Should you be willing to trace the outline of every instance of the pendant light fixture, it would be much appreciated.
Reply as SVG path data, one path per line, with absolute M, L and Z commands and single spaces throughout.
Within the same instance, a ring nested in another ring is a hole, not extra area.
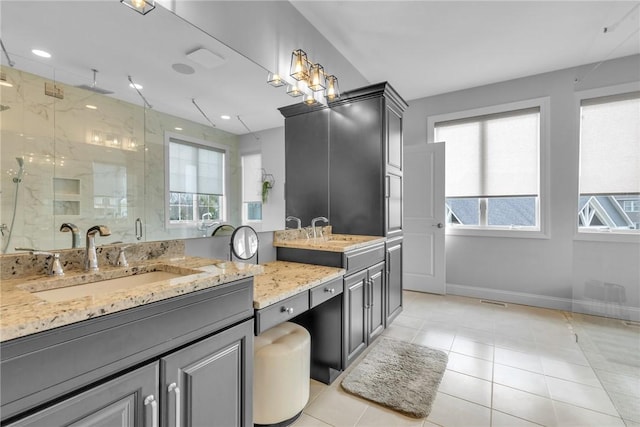
M 318 63 L 311 65 L 309 73 L 308 87 L 315 92 L 322 91 L 325 87 L 325 78 L 324 69 L 322 65 Z
M 298 49 L 292 52 L 291 62 L 290 69 L 290 76 L 299 81 L 306 80 L 309 78 L 309 62 L 307 58 L 307 54 L 301 49 Z
M 328 101 L 332 101 L 339 98 L 340 95 L 337 78 L 333 75 L 326 76 L 326 83 L 325 96 Z
M 120 0 L 120 2 L 142 14 L 145 15 L 156 7 L 155 4 L 155 0 Z
M 286 83 L 278 73 L 268 72 L 267 83 L 275 87 L 280 87 L 286 84 Z
M 286 93 L 291 96 L 294 97 L 299 97 L 303 95 L 303 91 L 300 88 L 298 82 L 295 82 L 295 83 L 287 85 Z

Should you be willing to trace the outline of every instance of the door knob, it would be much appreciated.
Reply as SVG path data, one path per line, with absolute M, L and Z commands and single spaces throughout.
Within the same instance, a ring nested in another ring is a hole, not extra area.
M 444 227 L 443 223 L 439 223 L 435 225 L 432 225 L 433 227 L 442 228 Z

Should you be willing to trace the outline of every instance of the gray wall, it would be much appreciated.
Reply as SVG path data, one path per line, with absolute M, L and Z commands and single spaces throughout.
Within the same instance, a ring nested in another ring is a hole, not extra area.
M 638 81 L 640 73 L 640 55 L 606 61 L 595 69 L 592 64 L 410 101 L 404 123 L 404 145 L 427 143 L 427 116 L 460 111 L 542 97 L 550 97 L 550 125 L 549 180 L 550 194 L 549 239 L 454 236 L 446 236 L 446 271 L 447 293 L 458 294 L 562 309 L 594 312 L 588 301 L 584 304 L 573 300 L 583 298 L 584 282 L 588 277 L 619 284 L 627 290 L 623 307 L 617 307 L 620 317 L 640 318 L 639 288 L 640 284 L 640 239 L 630 243 L 584 241 L 575 239 L 575 220 L 577 213 L 578 165 L 578 129 L 575 92 Z M 417 195 L 405 194 L 405 201 Z

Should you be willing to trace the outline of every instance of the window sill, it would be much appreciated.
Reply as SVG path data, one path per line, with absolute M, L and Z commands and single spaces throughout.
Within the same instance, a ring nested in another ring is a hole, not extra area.
M 521 238 L 544 239 L 549 239 L 548 235 L 542 231 L 537 229 L 507 229 L 471 228 L 465 228 L 447 227 L 445 231 L 445 235 L 457 236 L 480 237 L 503 238 Z
M 597 242 L 627 243 L 633 243 L 640 244 L 640 233 L 630 233 L 607 231 L 577 231 L 574 237 L 574 241 Z

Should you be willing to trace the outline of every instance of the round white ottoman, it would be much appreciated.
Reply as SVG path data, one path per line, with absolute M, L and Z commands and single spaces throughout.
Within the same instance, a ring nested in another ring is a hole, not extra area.
M 253 391 L 254 425 L 274 425 L 284 426 L 293 423 L 299 416 L 307 403 L 309 397 L 310 375 L 310 334 L 305 328 L 295 323 L 287 322 L 275 326 L 254 338 L 254 386 Z

